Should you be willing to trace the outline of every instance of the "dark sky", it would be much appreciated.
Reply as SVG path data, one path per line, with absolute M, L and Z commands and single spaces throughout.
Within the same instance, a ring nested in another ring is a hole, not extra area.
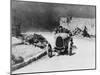
M 39 28 L 43 30 L 45 29 L 50 30 L 51 30 L 58 25 L 58 20 L 60 16 L 70 16 L 74 17 L 87 18 L 95 18 L 95 6 L 89 6 L 85 5 L 87 6 L 80 5 L 64 4 L 47 3 L 32 2 L 18 1 L 13 1 L 12 4 L 12 11 L 11 9 L 12 15 L 12 23 L 13 25 L 20 24 L 22 25 L 22 29 L 34 29 L 35 31 L 35 28 Z

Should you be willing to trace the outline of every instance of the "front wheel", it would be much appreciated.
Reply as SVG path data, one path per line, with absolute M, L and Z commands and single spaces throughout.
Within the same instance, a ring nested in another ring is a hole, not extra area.
M 48 57 L 50 57 L 51 59 L 52 55 L 52 51 L 48 51 Z
M 65 52 L 64 53 L 68 55 L 68 46 L 65 46 Z
M 70 41 L 69 46 L 69 54 L 70 56 L 74 53 L 72 53 L 73 42 L 71 41 Z
M 52 55 L 52 48 L 50 44 L 48 44 L 48 57 L 50 57 L 51 59 Z

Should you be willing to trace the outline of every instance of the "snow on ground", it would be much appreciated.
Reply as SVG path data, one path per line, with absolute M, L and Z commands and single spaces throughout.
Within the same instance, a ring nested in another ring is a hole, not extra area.
M 76 54 L 72 56 L 66 56 L 68 55 L 60 56 L 55 56 L 51 58 L 50 58 L 47 56 L 46 56 L 41 59 L 37 61 L 32 63 L 25 67 L 15 71 L 12 73 L 23 73 L 38 72 L 53 71 L 68 70 L 84 69 L 88 69 L 95 68 L 95 40 L 93 39 L 85 39 L 87 38 L 83 39 L 79 38 L 74 38 L 74 43 L 77 47 L 77 49 L 74 49 L 74 51 Z M 49 40 L 52 45 L 53 45 L 54 41 L 53 37 L 54 38 L 55 37 L 51 34 L 53 33 L 41 33 L 46 36 L 45 37 Z
M 35 47 L 31 45 L 20 45 L 12 47 L 12 52 L 15 56 L 16 57 L 21 56 L 25 59 L 29 58 L 33 56 L 42 51 L 43 50 L 37 47 Z
M 12 37 L 12 43 L 11 44 L 13 45 L 19 43 L 21 43 L 23 41 L 20 39 L 15 38 L 17 37 Z
M 83 30 L 84 28 L 84 26 L 86 26 L 88 30 L 89 34 L 94 35 L 95 35 L 95 19 L 93 18 L 89 19 L 91 18 L 73 18 L 70 24 L 70 26 L 71 30 L 76 29 L 74 28 L 78 27 Z
M 17 57 L 22 56 L 25 60 L 37 54 L 43 50 L 39 48 L 32 45 L 23 45 L 25 44 L 19 45 L 15 45 L 13 44 L 21 43 L 21 40 L 17 38 L 13 37 L 12 38 L 12 54 L 14 54 L 16 58 Z

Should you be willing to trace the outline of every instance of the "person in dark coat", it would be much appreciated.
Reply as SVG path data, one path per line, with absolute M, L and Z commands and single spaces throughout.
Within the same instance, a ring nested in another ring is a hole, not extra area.
M 85 37 L 89 37 L 90 39 L 90 36 L 87 30 L 87 27 L 85 25 L 83 32 L 82 36 L 83 35 Z

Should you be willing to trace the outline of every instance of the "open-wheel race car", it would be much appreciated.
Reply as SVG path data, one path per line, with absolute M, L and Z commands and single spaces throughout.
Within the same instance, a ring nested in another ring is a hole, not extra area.
M 73 39 L 71 35 L 70 31 L 68 31 L 67 29 L 63 29 L 65 30 L 61 32 L 60 30 L 58 34 L 57 32 L 55 35 L 55 45 L 53 49 L 49 43 L 48 48 L 48 56 L 50 57 L 54 56 L 55 52 L 57 55 L 72 55 L 73 54 L 72 51 L 73 43 Z
M 63 33 L 59 33 L 56 38 L 55 44 L 54 51 L 58 53 L 58 55 L 62 55 L 66 54 L 69 55 L 67 54 L 71 55 L 72 53 L 72 43 L 73 45 L 72 38 L 68 35 L 70 34 Z

